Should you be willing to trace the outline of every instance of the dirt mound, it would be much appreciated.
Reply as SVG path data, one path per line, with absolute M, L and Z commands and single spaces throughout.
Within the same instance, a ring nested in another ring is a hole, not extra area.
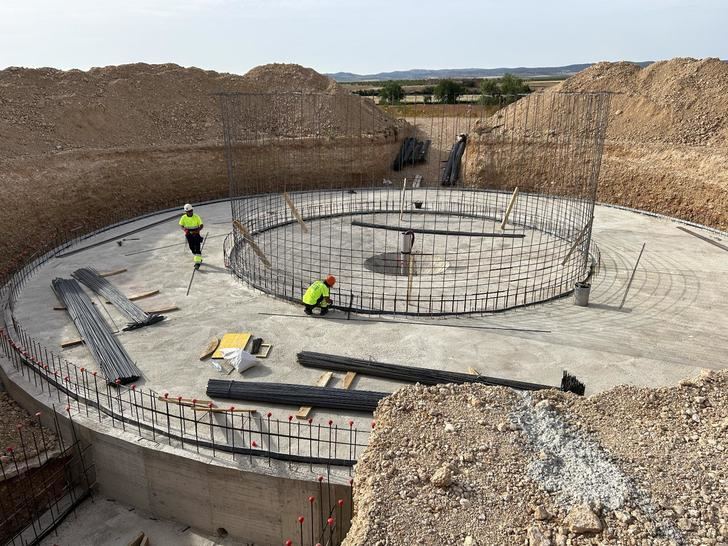
M 622 386 L 589 398 L 548 390 L 523 395 L 509 389 L 470 385 L 410 386 L 383 400 L 375 415 L 376 427 L 367 449 L 357 464 L 355 479 L 355 517 L 344 546 L 430 544 L 483 546 L 487 545 L 648 544 L 721 544 L 728 541 L 728 506 L 725 502 L 725 485 L 728 475 L 726 432 L 728 428 L 728 372 L 708 372 L 672 388 L 644 389 Z
M 50 247 L 58 237 L 62 239 L 155 209 L 228 195 L 228 184 L 223 153 L 223 128 L 216 92 L 264 93 L 281 92 L 336 95 L 348 93 L 332 80 L 308 68 L 290 64 L 262 65 L 241 76 L 173 65 L 130 64 L 92 69 L 88 71 L 71 70 L 10 68 L 0 71 L 0 196 L 10 227 L 0 243 L 0 252 L 5 258 L 0 266 L 0 279 L 29 257 Z M 369 134 L 390 134 L 397 123 L 369 101 L 363 100 L 361 109 L 319 108 L 319 121 L 328 136 L 338 136 L 341 128 L 359 127 L 362 110 Z M 280 100 L 275 109 L 278 119 L 293 119 L 300 114 L 300 100 Z
M 309 68 L 305 68 L 298 65 L 273 63 L 256 67 L 250 70 L 243 78 L 252 90 L 268 93 L 292 91 L 314 92 L 331 94 L 348 93 L 344 88 L 335 83 L 335 81 Z
M 557 93 L 613 91 L 597 197 L 598 201 L 640 209 L 683 219 L 723 230 L 728 229 L 728 102 L 728 63 L 715 59 L 694 59 L 679 58 L 655 63 L 645 68 L 626 62 L 596 64 L 559 84 L 544 91 L 546 96 Z M 528 97 L 503 109 L 476 129 L 476 144 L 478 133 L 500 124 L 499 118 L 508 118 L 514 127 L 534 122 L 528 107 Z M 488 166 L 475 146 L 468 158 L 467 172 L 484 173 Z M 486 176 L 472 181 L 474 185 L 490 187 Z M 528 187 L 528 181 L 510 180 L 508 186 Z
M 696 145 L 709 145 L 724 146 L 728 144 L 728 63 L 715 58 L 701 59 L 677 58 L 667 61 L 660 61 L 643 68 L 630 63 L 598 63 L 550 89 L 546 93 L 562 92 L 609 91 L 615 93 L 612 99 L 612 109 L 607 139 L 619 140 Z
M 0 159 L 82 148 L 144 148 L 222 142 L 222 128 L 219 106 L 214 92 L 291 92 L 341 94 L 348 93 L 332 80 L 308 68 L 290 64 L 272 64 L 260 66 L 241 76 L 181 67 L 173 64 L 156 65 L 130 64 L 91 69 L 87 72 L 72 70 L 9 68 L 0 72 Z M 392 124 L 386 116 L 377 116 L 380 129 Z

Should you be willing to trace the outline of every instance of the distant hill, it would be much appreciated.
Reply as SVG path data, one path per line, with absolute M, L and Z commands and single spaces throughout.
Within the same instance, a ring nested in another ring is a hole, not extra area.
M 326 75 L 341 83 L 370 81 L 403 80 L 438 79 L 447 78 L 469 78 L 502 77 L 506 72 L 523 78 L 546 77 L 566 77 L 571 76 L 589 67 L 594 63 L 568 65 L 556 67 L 539 67 L 483 68 L 441 69 L 432 70 L 424 69 L 416 69 L 368 74 L 363 75 L 346 72 L 331 73 Z M 649 66 L 653 61 L 645 61 L 633 63 L 641 67 Z

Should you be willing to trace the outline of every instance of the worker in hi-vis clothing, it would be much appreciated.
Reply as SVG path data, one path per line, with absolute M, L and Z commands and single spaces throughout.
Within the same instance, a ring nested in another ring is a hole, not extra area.
M 325 280 L 317 280 L 310 285 L 303 296 L 302 301 L 305 307 L 304 312 L 308 315 L 312 315 L 315 307 L 320 307 L 320 315 L 326 315 L 332 302 L 330 295 L 330 289 L 336 282 L 336 278 L 332 275 L 328 275 Z
M 184 207 L 185 214 L 179 219 L 179 224 L 184 232 L 190 249 L 193 254 L 194 260 L 194 267 L 198 270 L 203 260 L 201 253 L 202 238 L 200 231 L 204 226 L 201 217 L 193 212 L 193 208 L 191 204 L 185 204 Z

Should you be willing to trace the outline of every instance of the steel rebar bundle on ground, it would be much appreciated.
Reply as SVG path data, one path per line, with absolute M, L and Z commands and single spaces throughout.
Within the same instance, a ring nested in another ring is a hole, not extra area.
M 165 317 L 159 314 L 149 314 L 145 312 L 138 306 L 132 302 L 115 286 L 102 276 L 93 268 L 82 268 L 72 272 L 72 277 L 85 285 L 94 292 L 105 298 L 121 311 L 126 316 L 132 321 L 124 329 L 125 331 L 143 327 L 162 321 Z
M 135 381 L 141 377 L 141 373 L 123 347 L 114 336 L 104 319 L 76 280 L 57 278 L 52 281 L 52 288 L 59 299 L 65 306 L 78 331 L 109 384 L 114 383 L 117 379 L 123 384 Z
M 379 401 L 390 393 L 367 391 L 361 391 L 290 384 L 209 379 L 206 392 L 208 397 L 215 398 L 220 398 L 297 406 L 305 406 L 352 411 L 373 412 L 376 408 Z
M 424 368 L 397 365 L 334 355 L 311 352 L 302 352 L 297 355 L 298 361 L 302 366 L 306 367 L 345 372 L 350 371 L 365 375 L 426 385 L 432 385 L 450 383 L 479 383 L 492 386 L 504 386 L 519 390 L 536 390 L 552 388 L 559 388 L 547 385 L 476 375 Z

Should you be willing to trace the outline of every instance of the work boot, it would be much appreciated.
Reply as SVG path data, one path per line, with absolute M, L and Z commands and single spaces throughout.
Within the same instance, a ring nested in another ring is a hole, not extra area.
M 321 316 L 323 316 L 327 314 L 329 310 L 328 308 L 321 308 L 320 313 Z
M 311 309 L 307 308 L 305 308 L 304 311 L 305 314 L 310 316 L 311 315 L 313 314 Z

